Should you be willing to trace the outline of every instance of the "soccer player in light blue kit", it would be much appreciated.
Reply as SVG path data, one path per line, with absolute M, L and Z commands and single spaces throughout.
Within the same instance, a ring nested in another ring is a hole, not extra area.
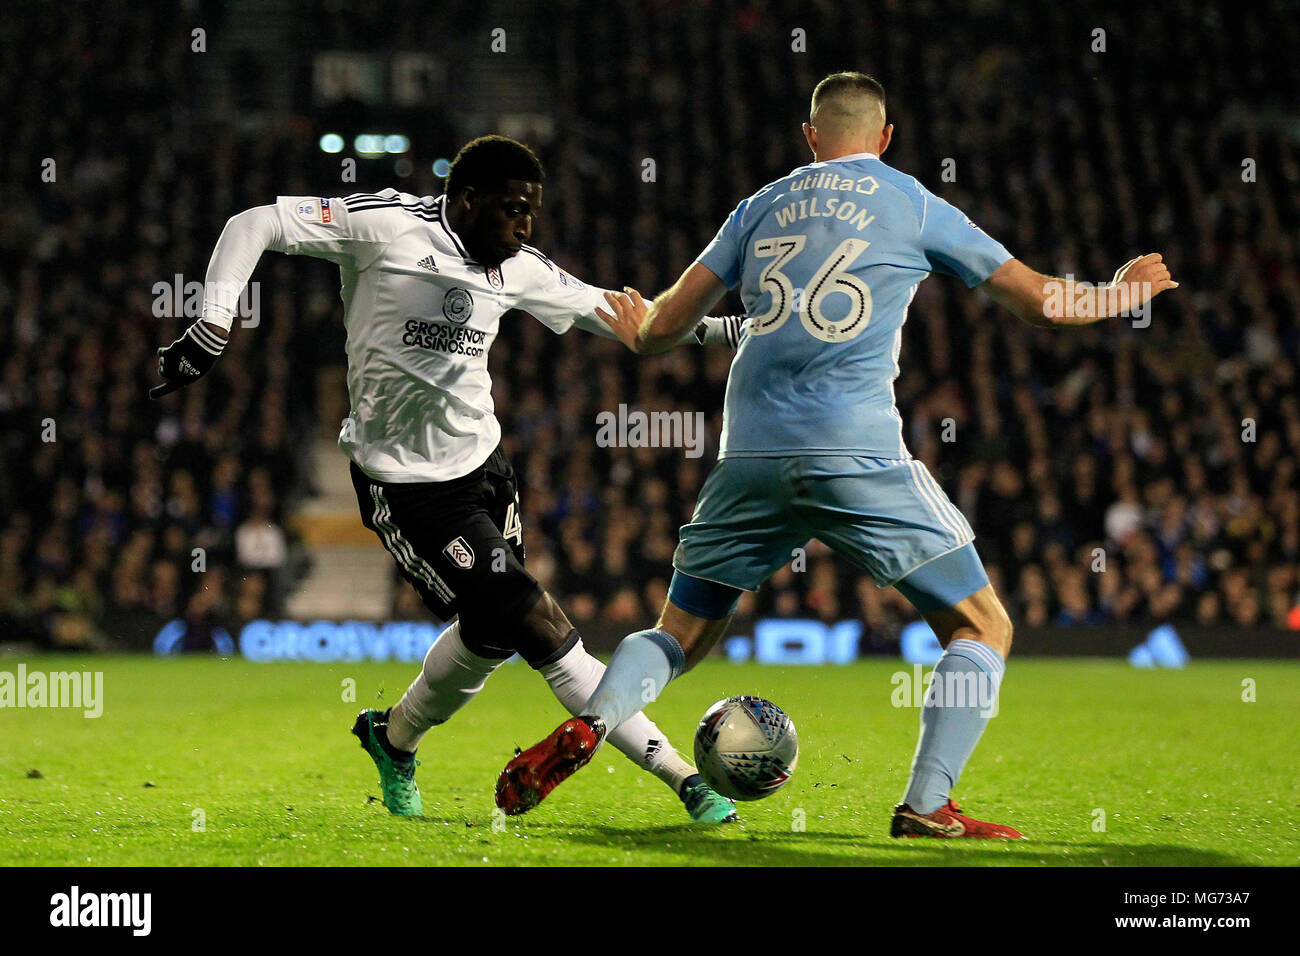
M 663 350 L 716 304 L 728 288 L 739 286 L 749 319 L 727 385 L 719 461 L 703 486 L 692 521 L 682 528 L 667 602 L 656 627 L 624 638 L 583 713 L 510 762 L 497 781 L 497 804 L 510 813 L 524 813 L 589 760 L 607 732 L 658 696 L 667 683 L 701 660 L 726 630 L 742 590 L 754 591 L 811 538 L 817 537 L 884 587 L 893 585 L 909 599 L 946 647 L 922 710 L 920 736 L 907 789 L 892 818 L 892 836 L 1020 838 L 1012 827 L 975 820 L 961 813 L 950 794 L 991 716 L 1012 640 L 1012 626 L 972 544 L 972 528 L 924 467 L 906 449 L 894 396 L 903 324 L 917 285 L 933 271 L 957 277 L 1033 325 L 1081 324 L 1142 309 L 1153 295 L 1176 286 L 1158 253 L 1132 259 L 1104 287 L 1077 287 L 1028 269 L 954 207 L 879 159 L 891 140 L 882 86 L 864 73 L 839 73 L 818 84 L 804 133 L 816 160 L 741 201 L 699 259 L 649 308 L 636 291 L 606 297 L 614 314 L 600 313 L 629 348 L 642 353 Z

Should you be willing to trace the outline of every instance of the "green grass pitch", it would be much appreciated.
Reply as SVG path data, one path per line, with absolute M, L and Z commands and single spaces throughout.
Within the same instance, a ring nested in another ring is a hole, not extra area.
M 1017 826 L 1031 839 L 1024 843 L 892 840 L 886 836 L 891 807 L 900 797 L 915 742 L 919 711 L 891 705 L 891 674 L 911 669 L 892 659 L 841 667 L 777 667 L 709 661 L 673 686 L 649 713 L 688 755 L 696 722 L 710 702 L 739 692 L 767 696 L 791 713 L 802 739 L 798 769 L 785 789 L 763 801 L 741 805 L 741 826 L 693 827 L 669 790 L 609 747 L 530 815 L 493 822 L 492 786 L 514 746 L 534 743 L 564 716 L 541 679 L 519 662 L 501 668 L 478 699 L 424 740 L 419 774 L 426 816 L 416 820 L 391 817 L 377 800 L 377 774 L 348 729 L 360 707 L 392 704 L 418 666 L 393 663 L 259 664 L 210 658 L 50 657 L 24 660 L 29 671 L 103 670 L 104 715 L 94 720 L 64 709 L 0 709 L 0 863 L 7 865 L 934 865 L 1296 865 L 1300 857 L 1300 720 L 1300 665 L 1285 662 L 1197 661 L 1183 671 L 1140 671 L 1118 661 L 1012 659 L 997 715 L 954 794 L 973 815 Z M 1242 701 L 1246 678 L 1254 681 L 1256 701 Z M 15 671 L 17 660 L 0 658 L 0 670 Z

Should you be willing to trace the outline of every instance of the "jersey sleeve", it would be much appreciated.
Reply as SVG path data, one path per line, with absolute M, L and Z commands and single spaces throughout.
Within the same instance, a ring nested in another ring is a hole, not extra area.
M 596 307 L 607 307 L 603 289 L 588 285 L 569 274 L 539 252 L 527 247 L 516 256 L 524 268 L 523 286 L 516 307 L 530 314 L 557 334 L 562 334 L 568 331 L 579 317 L 590 318 L 600 322 L 595 312 Z
M 957 277 L 971 287 L 981 284 L 1001 265 L 1012 258 L 1011 253 L 1000 243 L 989 236 L 958 209 L 922 187 L 924 202 L 919 240 L 922 252 L 929 263 L 932 271 Z
M 749 199 L 740 203 L 728 217 L 714 238 L 696 260 L 720 278 L 730 290 L 739 285 L 741 278 L 742 250 L 741 222 Z
M 339 197 L 279 196 L 274 206 L 280 230 L 276 251 L 313 256 L 361 270 L 372 264 L 392 240 L 410 224 L 401 217 L 399 194 L 394 190 L 386 190 L 376 197 L 385 197 L 382 204 L 379 199 L 367 203 Z

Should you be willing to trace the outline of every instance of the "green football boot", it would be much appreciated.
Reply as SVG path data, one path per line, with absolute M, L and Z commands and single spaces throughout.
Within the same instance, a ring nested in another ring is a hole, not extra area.
M 420 762 L 412 756 L 407 759 L 395 759 L 385 747 L 386 737 L 381 741 L 380 735 L 387 724 L 388 711 L 366 710 L 359 714 L 351 731 L 359 740 L 361 746 L 370 756 L 379 772 L 384 804 L 393 815 L 420 816 L 422 812 L 422 803 L 419 790 L 414 778 L 415 770 Z
M 704 782 L 703 778 L 697 773 L 687 778 L 682 789 L 680 796 L 693 822 L 706 823 L 729 823 L 738 821 L 738 815 L 732 801 L 718 794 Z

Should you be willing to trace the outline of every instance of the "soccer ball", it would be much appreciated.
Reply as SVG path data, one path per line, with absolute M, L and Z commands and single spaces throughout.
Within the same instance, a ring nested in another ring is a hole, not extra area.
M 697 728 L 694 750 L 697 767 L 706 783 L 721 795 L 735 800 L 750 801 L 769 796 L 784 785 L 795 769 L 798 753 L 798 742 L 795 727 L 790 718 L 775 704 L 757 696 L 736 696 L 716 702 L 706 711 Z

